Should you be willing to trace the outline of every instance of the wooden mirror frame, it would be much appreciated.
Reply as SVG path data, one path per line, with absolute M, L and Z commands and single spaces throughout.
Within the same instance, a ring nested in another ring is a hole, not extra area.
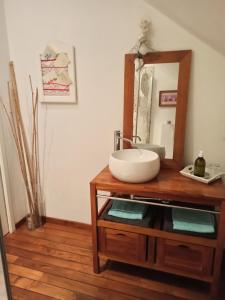
M 183 166 L 183 158 L 185 134 L 186 113 L 187 109 L 188 93 L 190 73 L 192 50 L 179 50 L 181 51 L 152 52 L 142 56 L 144 64 L 171 63 L 179 63 L 178 87 L 175 124 L 174 142 L 173 159 L 161 159 L 161 167 L 166 168 L 181 169 Z M 133 117 L 134 95 L 134 86 L 135 68 L 134 61 L 138 54 L 126 54 L 125 56 L 124 101 L 123 133 L 123 136 L 132 140 L 133 130 Z M 130 144 L 124 141 L 124 148 L 130 148 Z

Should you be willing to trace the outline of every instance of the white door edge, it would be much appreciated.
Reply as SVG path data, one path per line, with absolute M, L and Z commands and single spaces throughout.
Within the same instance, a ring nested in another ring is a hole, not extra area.
M 7 184 L 6 177 L 6 172 L 4 164 L 2 149 L 2 147 L 0 144 L 0 172 L 2 179 L 3 190 L 5 203 L 7 219 L 9 228 L 9 232 L 12 233 L 14 230 L 15 232 L 15 223 L 14 218 L 12 205 L 9 199 L 8 194 Z

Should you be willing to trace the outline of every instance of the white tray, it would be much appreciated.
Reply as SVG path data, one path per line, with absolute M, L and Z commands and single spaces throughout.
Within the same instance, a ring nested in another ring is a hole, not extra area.
M 208 168 L 206 168 L 205 175 L 204 177 L 195 176 L 193 172 L 194 168 L 194 166 L 193 165 L 189 165 L 180 171 L 180 172 L 182 175 L 193 179 L 201 182 L 204 183 L 208 184 L 216 180 L 221 178 L 225 173 L 223 172 L 216 172 L 218 173 L 213 172 L 213 175 Z

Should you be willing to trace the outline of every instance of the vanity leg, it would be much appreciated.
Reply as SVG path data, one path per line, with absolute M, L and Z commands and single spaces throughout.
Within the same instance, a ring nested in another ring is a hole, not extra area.
M 91 207 L 92 228 L 92 240 L 93 246 L 92 244 L 93 250 L 93 269 L 94 273 L 99 273 L 100 271 L 100 267 L 98 253 L 98 243 L 97 226 L 98 208 L 98 203 L 96 197 L 96 190 L 95 185 L 91 183 L 90 185 Z
M 222 202 L 221 207 L 221 211 L 220 215 L 218 228 L 217 243 L 215 251 L 214 265 L 213 270 L 213 280 L 211 286 L 211 295 L 212 299 L 216 299 L 217 296 L 219 291 L 220 276 L 221 272 L 221 267 L 223 256 L 223 252 L 225 241 L 225 202 Z

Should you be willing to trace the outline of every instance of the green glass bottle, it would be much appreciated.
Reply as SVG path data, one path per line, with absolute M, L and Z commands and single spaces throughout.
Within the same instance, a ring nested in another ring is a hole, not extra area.
M 205 160 L 203 156 L 203 151 L 200 151 L 196 160 L 195 159 L 194 168 L 194 174 L 195 176 L 204 177 L 205 175 L 205 168 L 206 164 Z

